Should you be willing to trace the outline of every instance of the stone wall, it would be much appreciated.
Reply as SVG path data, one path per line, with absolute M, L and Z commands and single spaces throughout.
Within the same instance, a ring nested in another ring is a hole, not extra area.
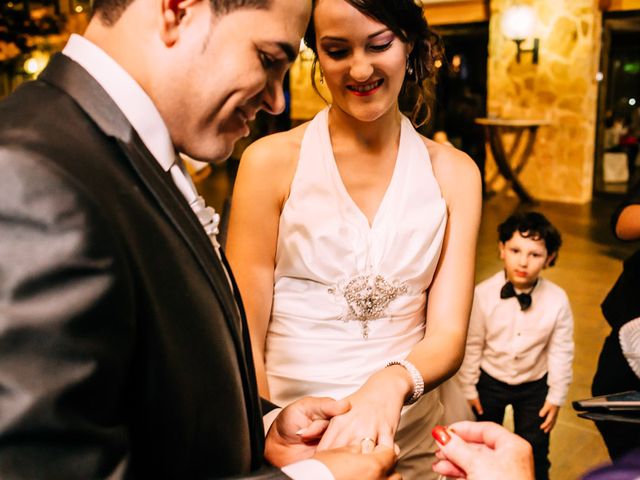
M 491 0 L 491 7 L 488 74 L 488 113 L 492 116 L 508 118 L 543 119 L 552 123 L 539 129 L 534 152 L 521 175 L 522 183 L 538 199 L 577 203 L 583 203 L 591 200 L 597 104 L 597 86 L 596 75 L 599 63 L 601 15 L 596 0 L 538 0 L 526 2 L 533 7 L 538 16 L 537 35 L 540 39 L 539 63 L 533 66 L 530 54 L 524 54 L 520 63 L 516 63 L 516 44 L 502 35 L 500 29 L 501 13 L 512 4 L 512 0 Z M 493 162 L 487 161 L 487 176 L 490 177 L 495 169 Z M 523 48 L 530 48 L 530 43 L 524 42 Z

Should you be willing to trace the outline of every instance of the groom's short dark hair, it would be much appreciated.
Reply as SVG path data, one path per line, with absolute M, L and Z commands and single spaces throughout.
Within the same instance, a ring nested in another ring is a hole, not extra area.
M 120 17 L 126 9 L 134 0 L 94 0 L 93 5 L 93 14 L 99 15 L 101 20 L 107 25 L 113 25 Z M 225 14 L 240 8 L 254 8 L 261 9 L 269 7 L 271 0 L 209 0 L 213 11 L 220 14 Z

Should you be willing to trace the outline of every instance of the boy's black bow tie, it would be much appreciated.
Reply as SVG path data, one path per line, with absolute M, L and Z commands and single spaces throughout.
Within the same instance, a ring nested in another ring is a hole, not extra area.
M 500 299 L 507 299 L 515 296 L 519 304 L 522 311 L 527 310 L 531 305 L 532 301 L 531 292 L 533 288 L 527 293 L 522 293 L 518 294 L 515 290 L 513 284 L 509 281 L 507 281 L 500 291 Z

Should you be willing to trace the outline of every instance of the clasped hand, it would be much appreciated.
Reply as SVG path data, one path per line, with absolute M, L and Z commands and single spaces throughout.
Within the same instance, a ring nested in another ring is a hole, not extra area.
M 306 397 L 291 404 L 280 413 L 269 430 L 265 444 L 265 457 L 271 464 L 280 467 L 305 459 L 313 458 L 327 465 L 336 480 L 357 478 L 363 480 L 373 479 L 401 480 L 400 475 L 392 472 L 397 456 L 397 447 L 381 445 L 365 450 L 361 445 L 352 445 L 341 448 L 316 452 L 316 448 L 331 420 L 350 412 L 351 404 L 347 399 L 338 401 L 328 398 L 318 398 Z
M 362 444 L 365 450 L 372 449 L 377 444 L 393 447 L 404 399 L 406 395 L 406 382 L 394 375 L 391 369 L 385 369 L 373 375 L 359 390 L 345 399 L 351 403 L 351 409 L 347 412 L 332 418 L 318 446 L 319 451 L 351 445 L 357 445 Z

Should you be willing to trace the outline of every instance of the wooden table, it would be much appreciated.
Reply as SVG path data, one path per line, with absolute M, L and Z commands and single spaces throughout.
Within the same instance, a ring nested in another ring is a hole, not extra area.
M 487 181 L 487 189 L 494 183 L 498 175 L 502 175 L 507 182 L 507 186 L 512 188 L 523 203 L 535 203 L 534 198 L 520 182 L 518 176 L 526 164 L 532 152 L 538 127 L 548 125 L 549 121 L 541 120 L 510 119 L 492 118 L 477 118 L 475 122 L 485 127 L 486 137 L 499 171 Z M 507 152 L 504 146 L 503 137 L 504 133 L 514 133 L 515 135 L 513 143 Z M 519 158 L 515 158 L 525 135 L 527 139 Z

